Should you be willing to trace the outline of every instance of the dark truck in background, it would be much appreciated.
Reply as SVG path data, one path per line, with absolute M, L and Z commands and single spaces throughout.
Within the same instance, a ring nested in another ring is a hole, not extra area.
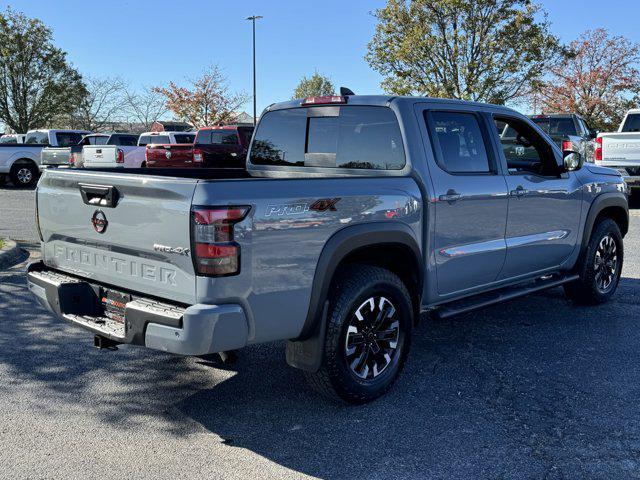
M 140 169 L 100 170 L 46 169 L 38 185 L 36 201 L 42 260 L 28 266 L 28 288 L 42 304 L 64 319 L 93 333 L 96 346 L 132 344 L 184 355 L 202 355 L 236 350 L 250 344 L 287 339 L 286 362 L 304 371 L 312 386 L 330 397 L 355 404 L 370 401 L 383 394 L 399 376 L 409 353 L 414 326 L 424 311 L 443 318 L 548 288 L 563 286 L 568 297 L 578 303 L 603 303 L 615 294 L 623 264 L 623 238 L 629 227 L 626 186 L 617 171 L 585 163 L 579 153 L 561 150 L 531 120 L 510 109 L 492 105 L 428 98 L 348 95 L 313 98 L 274 104 L 263 113 L 250 145 L 246 169 Z M 526 155 L 513 151 L 499 133 L 510 128 Z
M 574 151 L 579 153 L 589 162 L 594 162 L 595 141 L 598 132 L 589 127 L 585 119 L 577 114 L 543 114 L 541 115 L 534 115 L 530 117 L 542 130 L 550 136 L 563 151 Z

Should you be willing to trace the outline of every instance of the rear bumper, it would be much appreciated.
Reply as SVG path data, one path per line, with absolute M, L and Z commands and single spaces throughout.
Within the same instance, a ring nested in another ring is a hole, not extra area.
M 106 317 L 99 296 L 101 284 L 68 275 L 45 266 L 41 261 L 29 265 L 27 276 L 29 289 L 43 306 L 64 320 L 119 343 L 139 345 L 167 352 L 184 355 L 201 355 L 237 349 L 247 345 L 248 325 L 243 309 L 238 305 L 212 305 L 200 304 L 185 306 L 162 302 L 134 294 L 125 307 L 124 324 Z

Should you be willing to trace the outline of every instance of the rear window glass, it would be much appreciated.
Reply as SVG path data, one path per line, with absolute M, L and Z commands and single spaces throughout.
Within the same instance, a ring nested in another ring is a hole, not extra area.
M 120 135 L 113 138 L 113 136 L 109 143 L 111 143 L 122 146 L 136 146 L 138 138 L 136 136 L 130 135 Z
M 640 132 L 640 114 L 631 114 L 626 117 L 626 119 L 621 132 Z
M 56 132 L 56 139 L 58 146 L 62 147 L 66 147 L 79 144 L 83 137 L 83 133 L 73 132 Z
M 44 145 L 48 144 L 48 132 L 31 132 L 26 135 L 25 142 L 27 144 L 39 144 Z
M 92 145 L 105 145 L 109 139 L 109 137 L 105 136 L 99 136 L 97 137 L 87 137 L 83 140 L 83 144 Z
M 174 135 L 176 143 L 180 144 L 184 144 L 193 143 L 195 138 L 195 134 L 178 134 Z M 163 142 L 165 143 L 169 143 L 168 140 L 167 142 Z
M 197 134 L 196 141 L 195 143 L 203 145 L 203 144 L 220 145 L 238 145 L 238 137 L 235 130 L 203 130 Z
M 155 135 L 149 137 L 148 143 L 157 144 L 167 144 L 171 143 L 170 140 L 169 136 L 163 135 Z
M 545 117 L 543 118 L 533 118 L 532 120 L 546 133 L 550 135 L 577 135 L 575 124 L 572 118 L 565 118 Z
M 307 118 L 307 109 L 298 109 L 282 110 L 266 113 L 255 134 L 251 152 L 251 163 L 259 165 L 314 166 L 365 169 L 400 169 L 406 164 L 399 126 L 394 113 L 387 107 L 345 106 L 339 108 L 338 116 L 323 116 L 310 111 L 311 116 Z M 320 108 L 338 109 L 334 107 L 313 107 L 317 113 Z

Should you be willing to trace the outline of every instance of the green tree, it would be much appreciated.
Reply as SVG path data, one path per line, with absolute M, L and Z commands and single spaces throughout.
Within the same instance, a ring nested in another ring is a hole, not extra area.
M 550 33 L 548 22 L 540 7 L 528 0 L 396 0 L 388 0 L 387 5 L 374 13 L 378 20 L 374 36 L 368 46 L 368 52 L 365 58 L 372 67 L 384 76 L 382 87 L 390 93 L 402 95 L 420 95 L 489 102 L 500 104 L 519 99 L 529 92 L 533 84 L 542 77 L 547 67 L 562 51 L 557 38 Z
M 335 87 L 329 78 L 320 74 L 316 71 L 312 76 L 308 78 L 304 76 L 294 91 L 293 99 L 305 98 L 313 96 L 322 96 L 335 94 Z
M 66 61 L 66 53 L 52 44 L 52 31 L 39 20 L 28 18 L 23 14 L 8 8 L 0 16 L 0 120 L 16 132 L 23 133 L 30 129 L 45 126 L 59 116 L 72 113 L 87 93 L 80 74 Z

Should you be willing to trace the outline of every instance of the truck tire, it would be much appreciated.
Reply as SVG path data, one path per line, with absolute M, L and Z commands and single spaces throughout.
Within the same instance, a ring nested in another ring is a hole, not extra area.
M 11 168 L 9 176 L 13 185 L 17 187 L 30 187 L 36 183 L 38 176 L 38 169 L 36 165 L 29 161 L 30 162 L 15 163 Z
M 618 286 L 623 264 L 623 244 L 621 232 L 616 222 L 609 218 L 604 218 L 595 225 L 586 250 L 577 269 L 580 279 L 574 282 L 564 285 L 565 293 L 575 304 L 600 304 L 609 300 L 614 294 Z
M 313 388 L 329 398 L 351 404 L 362 404 L 380 397 L 391 387 L 403 369 L 410 347 L 413 322 L 413 311 L 411 299 L 407 289 L 399 277 L 386 269 L 364 265 L 356 265 L 344 270 L 333 285 L 330 294 L 323 357 L 320 368 L 316 373 L 305 372 L 308 381 Z

